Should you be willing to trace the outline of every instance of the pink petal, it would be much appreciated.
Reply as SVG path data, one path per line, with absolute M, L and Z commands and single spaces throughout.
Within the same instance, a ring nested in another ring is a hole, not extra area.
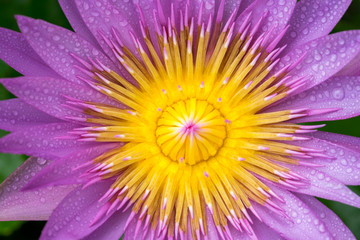
M 244 11 L 252 4 L 257 1 L 259 0 L 242 0 L 240 4 L 239 11 L 240 13 Z
M 105 222 L 111 215 L 106 216 L 90 227 L 90 225 L 95 218 L 104 203 L 99 203 L 98 201 L 103 194 L 107 191 L 110 186 L 112 181 L 110 180 L 94 184 L 82 190 L 80 186 L 67 195 L 52 213 L 41 235 L 40 240 L 45 240 L 49 239 L 53 240 L 74 239 L 80 239 L 90 234 Z
M 285 238 L 284 238 L 278 233 L 272 229 L 270 228 L 265 224 L 254 217 L 253 222 L 254 220 L 253 229 L 256 235 L 259 240 L 265 239 L 278 240 L 285 240 Z
M 356 239 L 352 233 L 347 227 L 335 213 L 329 209 L 314 197 L 308 196 L 301 194 L 296 194 L 296 196 L 308 206 L 315 213 L 319 216 L 321 221 L 332 235 L 333 239 L 340 240 L 354 240 Z
M 131 210 L 129 210 L 124 213 L 120 211 L 115 213 L 105 222 L 97 229 L 89 235 L 86 237 L 82 239 L 84 240 L 94 240 L 92 239 L 101 240 L 118 240 L 123 235 L 126 222 L 131 212 Z
M 0 128 L 9 131 L 14 131 L 26 128 L 37 125 L 52 123 L 61 121 L 46 114 L 38 110 L 30 105 L 19 99 L 10 99 L 6 100 L 0 101 Z
M 117 61 L 110 48 L 106 43 L 100 33 L 103 32 L 105 36 L 111 38 L 112 34 L 112 29 L 115 28 L 118 32 L 124 45 L 131 49 L 133 53 L 136 53 L 136 49 L 129 32 L 135 33 L 139 37 L 141 33 L 137 16 L 139 16 L 135 10 L 136 5 L 130 1 L 126 4 L 115 4 L 110 1 L 101 1 L 103 2 L 92 0 L 76 0 L 76 5 L 81 16 L 82 16 L 83 20 L 105 52 L 110 57 L 115 61 Z M 124 12 L 132 13 L 132 17 L 128 18 Z
M 294 195 L 287 191 L 273 187 L 271 187 L 273 191 L 285 200 L 285 203 L 277 203 L 281 208 L 285 210 L 289 220 L 275 213 L 273 213 L 263 206 L 258 204 L 254 204 L 254 208 L 259 214 L 263 220 L 263 222 L 286 239 L 300 240 L 307 239 L 332 239 L 329 231 L 323 224 L 322 226 L 313 224 L 315 221 L 322 222 L 319 218 L 310 208 Z
M 74 151 L 93 146 L 93 144 L 81 142 L 74 140 L 55 139 L 59 137 L 67 135 L 67 132 L 79 126 L 71 123 L 52 123 L 54 124 L 49 124 L 31 127 L 26 129 L 22 129 L 21 131 L 13 132 L 0 139 L 0 152 L 19 154 L 23 154 L 50 159 L 55 159 L 66 155 Z
M 351 136 L 333 133 L 327 132 L 318 132 L 311 134 L 311 135 L 315 137 L 326 141 L 331 142 L 338 145 L 342 145 L 347 148 L 360 152 L 360 138 Z
M 216 15 L 215 8 L 215 0 L 193 0 L 191 1 L 190 2 L 190 9 L 189 9 L 192 13 L 191 12 L 190 16 L 195 16 L 195 22 L 196 24 L 199 20 L 198 21 L 199 16 L 199 12 L 202 6 L 202 9 L 201 22 L 207 22 L 211 14 L 214 17 Z
M 118 107 L 124 106 L 88 86 L 84 86 L 58 79 L 42 77 L 17 77 L 19 78 L 1 79 L 0 81 L 9 91 L 29 104 L 46 113 L 52 116 L 63 119 L 70 116 L 75 117 L 86 117 L 86 115 L 76 110 L 71 109 L 65 105 L 68 100 L 65 96 L 70 96 L 79 100 L 114 105 Z
M 300 175 L 308 179 L 309 181 L 309 185 L 302 188 L 298 188 L 293 190 L 292 191 L 314 196 L 327 199 L 344 203 L 353 206 L 360 208 L 360 197 L 339 181 L 323 172 L 319 169 L 317 170 L 313 168 L 304 167 L 300 166 L 291 166 L 290 169 Z
M 360 74 L 360 54 L 358 54 L 353 60 L 344 67 L 341 71 L 336 74 L 338 76 L 359 76 Z
M 237 11 L 237 14 L 240 14 L 239 8 L 240 10 L 240 4 L 241 4 L 243 0 L 226 0 L 225 3 L 224 8 L 223 19 L 229 19 L 229 18 L 234 11 Z M 221 1 L 217 1 L 218 3 Z
M 51 68 L 49 68 L 46 64 L 29 45 L 23 36 L 19 33 L 8 29 L 0 28 L 0 58 L 21 74 L 28 76 L 42 76 L 59 77 Z
M 94 46 L 99 47 L 100 47 L 92 34 L 87 27 L 80 14 L 78 10 L 74 1 L 62 0 L 58 0 L 59 3 L 65 15 L 75 32 L 84 38 L 90 43 Z
M 42 170 L 33 178 L 29 182 L 25 187 L 27 190 L 30 189 L 32 190 L 45 187 L 46 186 L 54 186 L 61 185 L 78 184 L 82 183 L 88 179 L 86 178 L 80 178 L 80 175 L 84 173 L 84 168 L 74 171 L 74 169 L 84 163 L 92 160 L 96 157 L 113 148 L 120 145 L 116 144 L 102 144 L 94 147 L 83 149 L 74 153 L 69 154 L 62 158 L 57 160 Z
M 291 76 L 298 77 L 306 77 L 311 79 L 307 83 L 301 90 L 303 91 L 319 84 L 338 72 L 354 58 L 360 51 L 360 31 L 345 31 L 322 37 L 297 47 L 293 47 L 289 53 L 283 57 L 276 68 L 278 69 L 295 62 L 305 55 L 304 59 L 298 64 L 296 68 L 289 73 Z
M 22 188 L 28 183 L 29 179 L 42 169 L 49 163 L 45 160 L 40 158 L 31 157 L 13 172 L 0 186 L 0 220 L 3 221 L 26 220 L 47 220 L 50 215 L 55 208 L 68 193 L 75 188 L 72 186 L 65 186 L 46 188 L 40 189 L 36 191 L 21 191 Z
M 297 3 L 294 12 L 290 21 L 290 27 L 283 39 L 281 44 L 287 44 L 289 49 L 323 36 L 328 35 L 335 26 L 343 15 L 350 4 L 352 0 L 345 0 L 341 1 L 335 0 L 302 0 Z
M 268 30 L 273 29 L 269 39 L 273 39 L 284 29 L 288 22 L 292 14 L 296 4 L 296 0 L 279 1 L 257 0 L 252 4 L 250 8 L 245 11 L 251 12 L 251 18 L 250 20 L 254 27 L 257 23 L 265 13 L 268 13 L 266 17 L 262 21 L 259 31 L 259 33 L 267 32 Z M 238 20 L 240 25 L 243 19 L 239 18 Z
M 311 140 L 299 142 L 298 146 L 304 147 L 324 150 L 324 154 L 326 154 L 332 157 L 335 157 L 335 159 L 330 159 L 318 157 L 315 157 L 306 161 L 317 164 L 323 165 L 323 167 L 317 168 L 319 171 L 323 172 L 331 177 L 336 179 L 341 182 L 347 185 L 360 185 L 360 152 L 339 144 L 325 140 L 317 138 L 317 136 L 322 135 L 322 132 L 317 132 L 309 135 L 313 138 Z M 326 176 L 324 175 L 320 175 L 317 177 L 323 178 Z M 333 138 L 337 138 L 336 134 Z
M 318 109 L 337 108 L 340 110 L 326 114 L 312 115 L 298 119 L 296 122 L 305 122 L 326 121 L 344 119 L 354 117 L 360 114 L 359 104 L 360 94 L 360 77 L 351 76 L 344 76 L 342 77 L 332 77 L 320 84 L 299 94 L 293 96 L 273 107 L 270 111 L 276 111 L 288 109 L 296 109 L 305 106 L 310 109 Z
M 77 65 L 81 65 L 72 57 L 70 53 L 74 54 L 85 60 L 89 57 L 93 59 L 98 59 L 106 66 L 116 71 L 117 69 L 105 55 L 95 47 L 78 35 L 68 30 L 40 20 L 35 20 L 27 17 L 17 16 L 18 24 L 20 29 L 31 46 L 40 57 L 53 69 L 60 75 L 66 79 L 81 85 L 85 84 L 75 76 L 82 73 L 74 66 Z

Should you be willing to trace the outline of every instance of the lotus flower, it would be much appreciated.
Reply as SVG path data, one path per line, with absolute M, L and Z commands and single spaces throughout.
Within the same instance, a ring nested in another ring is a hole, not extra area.
M 0 220 L 48 220 L 40 239 L 119 239 L 122 235 L 127 239 L 356 239 L 337 216 L 314 197 L 322 197 L 360 208 L 360 198 L 345 186 L 360 184 L 360 139 L 316 130 L 324 125 L 300 125 L 305 122 L 325 121 L 349 118 L 360 114 L 359 100 L 360 76 L 359 65 L 360 31 L 348 31 L 328 35 L 350 4 L 350 0 L 197 0 L 144 0 L 130 1 L 60 0 L 61 6 L 75 31 L 70 31 L 43 21 L 21 16 L 16 17 L 21 33 L 0 29 L 1 58 L 24 76 L 0 81 L 16 98 L 0 102 L 0 128 L 12 132 L 0 140 L 0 152 L 32 156 L 1 184 Z

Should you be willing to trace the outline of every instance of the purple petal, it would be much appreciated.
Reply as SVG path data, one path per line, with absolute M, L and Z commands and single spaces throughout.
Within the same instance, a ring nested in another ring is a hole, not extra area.
M 111 49 L 105 41 L 103 37 L 104 36 L 108 39 L 116 39 L 113 33 L 113 29 L 115 29 L 123 44 L 127 47 L 137 56 L 137 51 L 132 39 L 130 32 L 139 37 L 141 33 L 138 20 L 136 21 L 137 12 L 131 12 L 131 9 L 134 9 L 135 5 L 130 0 L 126 5 L 122 2 L 118 4 L 109 1 L 81 0 L 76 0 L 76 5 L 79 12 L 83 19 L 83 20 L 98 42 L 103 50 L 112 61 L 118 63 L 119 61 L 115 56 Z M 118 64 L 120 71 L 129 82 L 135 83 L 132 77 L 125 68 Z M 126 11 L 134 16 L 129 18 L 123 13 Z M 130 4 L 132 8 L 128 8 Z
M 46 186 L 67 185 L 76 184 L 80 184 L 87 180 L 86 178 L 80 178 L 80 175 L 84 173 L 84 169 L 72 170 L 84 163 L 92 160 L 96 157 L 111 149 L 115 147 L 119 147 L 119 144 L 103 144 L 91 148 L 87 148 L 68 155 L 62 158 L 57 160 L 42 170 L 33 178 L 29 182 L 26 186 L 26 190 L 31 189 L 31 190 L 41 188 Z
M 208 236 L 209 240 L 216 240 L 220 239 L 220 237 L 217 230 L 213 220 L 212 215 L 208 209 L 207 212 L 206 216 L 207 220 L 207 226 Z
M 53 123 L 61 121 L 46 114 L 29 105 L 20 99 L 10 99 L 6 100 L 0 101 L 0 128 L 9 131 L 14 131 L 26 128 L 37 125 L 44 124 Z
M 319 149 L 324 150 L 324 154 L 328 155 L 336 159 L 330 159 L 318 157 L 315 157 L 306 161 L 321 165 L 324 167 L 316 168 L 320 171 L 331 177 L 336 179 L 341 182 L 347 185 L 356 185 L 360 184 L 360 152 L 346 147 L 340 144 L 336 144 L 332 142 L 316 138 L 320 132 L 309 135 L 314 138 L 307 141 L 303 141 L 299 142 L 298 146 L 305 147 L 315 149 Z M 319 173 L 318 178 L 325 178 L 325 175 Z
M 305 55 L 304 59 L 297 65 L 295 69 L 290 72 L 290 76 L 311 78 L 302 89 L 303 91 L 319 84 L 333 75 L 343 68 L 346 65 L 360 52 L 360 31 L 346 31 L 322 37 L 305 44 L 292 49 L 289 53 L 282 58 L 277 67 L 278 70 L 289 64 L 295 63 L 298 60 Z
M 195 22 L 196 24 L 199 20 L 199 15 L 200 9 L 202 9 L 201 20 L 201 22 L 207 22 L 210 16 L 210 15 L 215 16 L 215 0 L 192 0 L 190 4 L 190 11 L 192 11 L 192 15 L 191 13 L 190 16 L 195 16 Z
M 17 71 L 22 74 L 28 76 L 43 76 L 58 77 L 59 75 L 57 74 L 50 68 L 45 63 L 30 46 L 22 35 L 22 34 L 8 29 L 0 28 L 0 58 L 9 65 Z
M 356 239 L 352 233 L 335 213 L 329 209 L 319 201 L 313 197 L 304 195 L 302 194 L 297 194 L 296 196 L 308 206 L 315 213 L 319 216 L 322 222 L 331 234 L 333 238 L 333 239 L 340 240 L 354 240 Z
M 139 37 L 141 33 L 137 16 L 139 14 L 135 11 L 135 6 L 130 0 L 128 4 L 123 5 L 123 3 L 115 5 L 113 2 L 109 1 L 82 0 L 75 0 L 76 4 L 80 14 L 86 24 L 101 46 L 110 58 L 111 56 L 114 61 L 116 61 L 116 59 L 112 52 L 110 48 L 104 40 L 100 32 L 104 33 L 106 37 L 112 38 L 112 29 L 115 28 L 118 32 L 124 45 L 131 49 L 134 54 L 136 52 L 136 48 L 131 38 L 130 32 L 137 34 Z M 133 17 L 129 18 L 125 14 L 125 12 L 132 13 Z M 131 8 L 127 9 L 130 4 Z
M 84 86 L 58 79 L 39 77 L 17 77 L 19 78 L 1 79 L 0 81 L 9 91 L 29 104 L 52 116 L 63 119 L 68 116 L 85 117 L 86 115 L 80 112 L 65 106 L 67 100 L 65 96 L 70 96 L 77 99 L 85 101 L 114 105 L 121 108 L 122 105 L 97 91 L 87 86 Z
M 47 165 L 49 163 L 44 159 L 31 157 L 13 172 L 0 186 L 0 220 L 3 221 L 26 220 L 47 220 L 50 215 L 55 208 L 68 193 L 75 188 L 72 186 L 65 186 L 45 188 L 34 191 L 21 191 L 21 190 L 33 176 Z
M 261 33 L 273 29 L 269 39 L 273 39 L 284 29 L 288 22 L 292 14 L 296 4 L 296 0 L 279 1 L 257 0 L 252 4 L 250 8 L 246 10 L 247 12 L 251 11 L 251 20 L 252 26 L 255 26 L 262 16 L 266 13 L 268 13 L 266 17 L 262 21 L 259 32 Z M 239 17 L 238 21 L 242 21 L 243 19 Z
M 337 76 L 359 76 L 360 74 L 360 54 L 358 54 L 353 60 L 344 67 L 341 71 L 337 73 Z
M 95 239 L 100 240 L 116 240 L 120 239 L 120 238 L 124 232 L 124 228 L 127 220 L 132 210 L 128 210 L 128 211 L 124 213 L 120 212 L 120 211 L 115 213 L 105 222 L 97 229 L 89 235 L 86 237 L 82 239 L 84 240 L 91 240 Z
M 254 231 L 256 235 L 259 240 L 265 239 L 278 240 L 286 240 L 275 231 L 270 228 L 265 224 L 264 223 L 259 221 L 259 220 L 255 218 L 253 219 L 254 223 L 252 226 Z
M 141 231 L 138 234 L 138 236 L 136 236 L 135 232 L 136 228 L 137 222 L 136 218 L 135 218 L 130 221 L 130 222 L 124 233 L 124 237 L 123 240 L 135 240 L 135 237 L 141 237 L 142 236 Z M 147 238 L 144 239 L 150 239 L 150 231 L 148 231 L 147 234 Z
M 316 132 L 309 135 L 329 142 L 339 145 L 341 145 L 347 148 L 351 149 L 355 151 L 360 152 L 360 138 L 351 136 L 333 133 L 327 132 Z
M 97 59 L 110 68 L 116 71 L 117 69 L 110 60 L 95 47 L 78 35 L 68 30 L 40 20 L 35 20 L 27 17 L 19 16 L 17 18 L 19 27 L 31 46 L 36 52 L 49 66 L 66 79 L 81 85 L 85 84 L 75 76 L 82 73 L 74 65 L 81 65 L 69 54 L 72 53 L 85 60 L 89 57 L 93 59 Z
M 242 2 L 242 0 L 228 0 L 226 1 L 225 1 L 223 17 L 223 19 L 229 19 L 229 18 L 234 11 L 237 11 L 237 14 L 240 14 L 239 9 Z M 216 1 L 219 2 L 221 1 Z
M 92 34 L 87 27 L 80 14 L 78 10 L 74 1 L 62 0 L 58 0 L 59 3 L 63 11 L 72 27 L 75 31 L 78 34 L 84 38 L 90 43 L 94 46 L 99 47 L 100 47 Z
M 360 114 L 359 104 L 360 94 L 360 77 L 351 76 L 345 76 L 341 77 L 333 77 L 318 85 L 306 91 L 291 97 L 271 109 L 271 111 L 276 111 L 288 109 L 296 109 L 305 106 L 310 109 L 319 109 L 338 108 L 339 110 L 332 113 L 315 115 L 298 119 L 296 122 L 307 122 L 324 121 L 344 119 L 354 117 Z
M 99 203 L 98 201 L 103 194 L 109 189 L 112 181 L 108 180 L 109 181 L 103 181 L 92 185 L 84 189 L 80 187 L 69 193 L 53 212 L 43 230 L 41 235 L 40 240 L 45 240 L 49 239 L 53 240 L 72 239 L 79 239 L 88 235 L 98 228 L 107 219 L 112 215 L 106 216 L 90 227 L 90 225 L 95 218 L 104 203 Z
M 257 1 L 259 0 L 242 0 L 240 6 L 239 11 L 240 13 L 244 11 L 252 4 Z
M 341 182 L 321 171 L 321 169 L 317 170 L 313 168 L 304 167 L 300 166 L 292 166 L 288 167 L 293 171 L 309 180 L 309 185 L 305 186 L 306 187 L 297 188 L 292 191 L 314 196 L 327 199 L 344 203 L 356 207 L 360 208 L 360 196 L 359 196 L 353 192 Z
M 289 49 L 299 45 L 329 34 L 338 22 L 343 15 L 350 4 L 352 0 L 345 0 L 341 1 L 335 0 L 302 0 L 297 3 L 294 12 L 290 20 L 290 27 L 283 39 L 281 45 L 287 44 Z
M 266 208 L 258 204 L 254 204 L 254 207 L 261 217 L 264 223 L 272 229 L 277 232 L 282 236 L 287 239 L 318 239 L 316 240 L 325 239 L 331 239 L 331 235 L 326 226 L 322 225 L 315 225 L 314 222 L 316 221 L 321 222 L 321 220 L 313 213 L 311 208 L 310 208 L 294 195 L 287 191 L 273 187 L 272 188 L 273 191 L 285 200 L 285 203 L 277 203 L 285 211 L 289 219 L 283 217 L 275 213 L 273 213 Z
M 11 133 L 0 139 L 0 152 L 19 154 L 23 154 L 50 159 L 55 159 L 67 155 L 73 151 L 77 151 L 83 148 L 86 148 L 94 145 L 94 143 L 79 142 L 75 140 L 55 139 L 59 137 L 67 135 L 67 132 L 79 126 L 71 123 L 55 123 L 53 124 L 41 125 L 32 127 Z

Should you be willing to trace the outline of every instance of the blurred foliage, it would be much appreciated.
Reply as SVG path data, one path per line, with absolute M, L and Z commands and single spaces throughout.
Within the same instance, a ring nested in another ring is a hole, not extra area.
M 71 29 L 69 24 L 61 10 L 59 5 L 56 0 L 0 0 L 0 26 L 18 31 L 14 15 L 23 15 L 41 19 L 66 28 Z M 45 222 L 0 222 L 0 239 L 8 240 L 23 239 L 38 239 Z M 321 200 L 336 213 L 354 233 L 359 240 L 360 238 L 360 210 L 340 203 L 327 200 Z M 339 121 L 327 122 L 327 126 L 321 130 L 360 137 L 360 117 Z M 360 29 L 360 0 L 353 0 L 349 9 L 342 19 L 332 32 L 336 32 L 353 29 Z M 0 154 L 0 182 L 2 181 L 22 163 L 26 157 L 21 155 Z M 19 74 L 0 60 L 0 78 L 20 76 Z M 12 94 L 8 92 L 0 84 L 0 100 L 12 98 Z M 350 188 L 360 195 L 360 186 Z M 0 137 L 7 133 L 3 131 L 0 131 Z

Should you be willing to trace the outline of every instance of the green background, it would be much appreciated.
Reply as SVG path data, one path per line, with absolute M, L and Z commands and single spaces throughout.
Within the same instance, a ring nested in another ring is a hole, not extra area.
M 60 8 L 56 0 L 0 0 L 0 26 L 19 31 L 13 15 L 24 15 L 45 20 L 52 23 L 71 29 L 71 28 Z M 45 222 L 0 222 L 0 240 L 21 239 L 38 239 Z M 324 203 L 340 216 L 340 217 L 356 236 L 360 240 L 360 209 L 358 209 L 335 202 L 323 200 Z M 360 137 L 360 116 L 352 119 L 331 122 L 327 122 L 327 126 L 321 130 Z M 360 0 L 353 0 L 352 4 L 342 19 L 334 29 L 335 32 L 353 29 L 360 29 Z M 0 182 L 2 181 L 23 162 L 27 158 L 25 156 L 4 154 L 0 154 Z M 0 78 L 20 76 L 19 74 L 0 60 Z M 0 100 L 14 97 L 0 85 Z M 360 186 L 350 188 L 360 195 Z M 0 137 L 6 134 L 4 131 L 0 131 Z

